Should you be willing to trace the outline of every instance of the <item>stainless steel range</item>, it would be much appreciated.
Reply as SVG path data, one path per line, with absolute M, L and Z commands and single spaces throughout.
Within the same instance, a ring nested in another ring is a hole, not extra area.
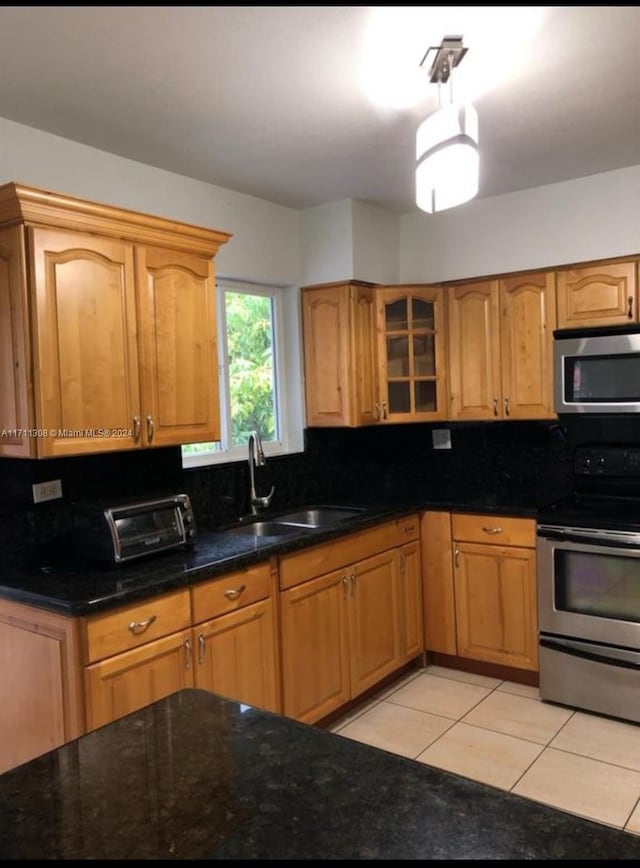
M 574 493 L 570 498 L 542 511 L 538 516 L 537 543 L 540 663 L 540 698 L 634 721 L 640 722 L 640 446 L 579 446 L 574 453 Z

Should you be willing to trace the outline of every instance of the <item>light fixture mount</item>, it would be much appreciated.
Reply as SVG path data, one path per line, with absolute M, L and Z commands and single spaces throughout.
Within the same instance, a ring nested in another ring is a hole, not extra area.
M 428 67 L 429 71 L 430 82 L 438 84 L 447 82 L 453 70 L 460 62 L 468 50 L 463 47 L 463 36 L 444 36 L 440 46 L 433 46 L 428 49 L 420 63 L 420 67 Z

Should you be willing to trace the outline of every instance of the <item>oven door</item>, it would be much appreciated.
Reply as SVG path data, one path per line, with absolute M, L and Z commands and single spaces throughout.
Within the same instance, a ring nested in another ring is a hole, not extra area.
M 640 723 L 640 544 L 630 545 L 632 534 L 622 534 L 622 540 L 615 540 L 616 532 L 539 527 L 537 544 L 539 619 L 539 689 L 541 699 L 588 710 Z
M 538 527 L 537 556 L 539 627 L 540 633 L 609 645 L 640 651 L 640 537 L 635 545 L 628 544 L 639 535 L 571 528 Z

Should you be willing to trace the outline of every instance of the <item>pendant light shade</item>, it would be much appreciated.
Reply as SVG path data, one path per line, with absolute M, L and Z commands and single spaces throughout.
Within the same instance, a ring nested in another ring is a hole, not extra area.
M 423 122 L 418 129 L 416 139 L 416 204 L 422 210 L 432 213 L 459 205 L 473 198 L 478 193 L 479 166 L 477 114 L 473 106 L 451 103 L 441 108 Z
M 479 187 L 478 119 L 476 109 L 470 104 L 458 103 L 453 100 L 453 71 L 467 51 L 462 44 L 462 37 L 445 37 L 440 47 L 428 49 L 423 64 L 433 51 L 435 55 L 430 74 L 432 83 L 438 83 L 439 109 L 422 122 L 417 131 L 416 140 L 416 204 L 422 210 L 432 214 L 467 202 L 477 194 Z M 447 80 L 450 84 L 450 101 L 443 105 L 440 100 L 440 85 Z

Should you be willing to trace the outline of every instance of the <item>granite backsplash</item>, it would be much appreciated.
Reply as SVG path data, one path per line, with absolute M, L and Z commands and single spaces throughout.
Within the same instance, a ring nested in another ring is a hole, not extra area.
M 410 424 L 353 429 L 306 429 L 304 453 L 268 459 L 266 466 L 256 469 L 256 485 L 259 491 L 275 486 L 272 508 L 315 503 L 399 500 L 432 502 L 451 500 L 537 506 L 554 501 L 568 492 L 571 482 L 571 449 L 582 437 L 576 426 L 547 422 L 509 422 L 490 423 Z M 182 469 L 180 448 L 168 448 L 46 460 L 0 459 L 0 486 L 4 495 L 0 502 L 0 544 L 5 555 L 34 548 L 66 546 L 70 527 L 70 505 L 76 501 L 104 499 L 131 499 L 185 491 L 190 495 L 200 529 L 210 530 L 233 521 L 249 511 L 248 498 L 249 483 L 247 461 L 205 468 Z M 62 480 L 63 500 L 33 504 L 31 484 L 52 479 Z M 432 432 L 437 429 L 449 429 L 453 448 L 449 450 L 433 449 Z M 614 433 L 591 421 L 584 429 L 592 441 Z M 625 437 L 640 440 L 638 423 L 624 429 Z

